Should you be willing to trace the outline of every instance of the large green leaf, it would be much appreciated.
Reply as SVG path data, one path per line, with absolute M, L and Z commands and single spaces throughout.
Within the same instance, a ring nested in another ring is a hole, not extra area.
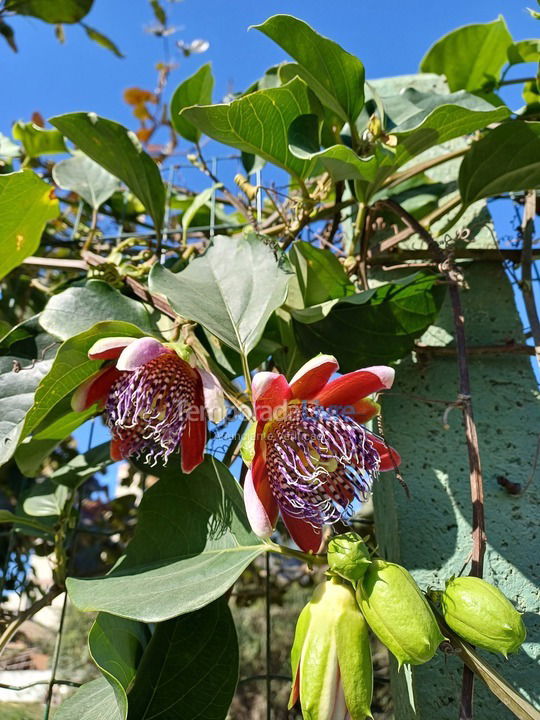
M 344 269 L 334 253 L 327 249 L 320 249 L 302 241 L 296 241 L 291 250 L 291 259 L 296 269 L 296 273 L 305 305 L 310 306 L 325 302 L 333 299 L 345 297 L 354 294 L 355 290 Z
M 181 83 L 176 89 L 171 99 L 170 108 L 170 115 L 172 124 L 177 133 L 190 142 L 195 143 L 199 141 L 201 136 L 200 130 L 184 117 L 179 115 L 183 109 L 194 105 L 209 105 L 212 101 L 212 92 L 214 81 L 210 64 L 208 63 L 199 68 L 196 72 Z
M 40 322 L 41 326 L 50 333 L 62 339 L 66 339 L 91 327 L 96 323 L 108 320 L 121 320 L 137 326 L 141 331 L 151 334 L 157 332 L 150 314 L 140 302 L 132 300 L 113 288 L 107 283 L 100 280 L 91 280 L 84 286 L 77 286 L 69 288 L 50 299 L 41 315 Z
M 277 259 L 274 251 L 257 235 L 235 237 L 217 236 L 204 255 L 190 263 L 184 271 L 174 274 L 160 265 L 154 265 L 150 274 L 149 282 L 152 292 L 163 294 L 179 314 L 202 325 L 228 345 L 241 353 L 247 354 L 255 347 L 272 312 L 284 302 L 289 279 L 288 264 L 284 258 Z
M 116 122 L 98 116 L 93 113 L 78 112 L 54 117 L 49 121 L 55 126 L 81 150 L 110 173 L 124 182 L 143 204 L 153 219 L 157 233 L 162 229 L 165 206 L 165 189 L 158 166 L 144 150 L 135 134 Z
M 42 180 L 31 170 L 23 170 L 17 172 L 0 175 L 0 279 L 16 267 L 26 258 L 37 250 L 45 224 L 59 214 L 58 201 L 52 196 L 52 188 Z
M 359 294 L 300 310 L 290 310 L 294 320 L 294 331 L 302 352 L 309 357 L 332 348 L 332 353 L 337 357 L 342 371 L 347 372 L 355 370 L 362 366 L 394 361 L 403 357 L 414 348 L 414 343 L 436 318 L 444 296 L 444 286 L 437 283 L 437 275 L 420 272 L 402 279 Z
M 36 388 L 51 368 L 55 345 L 52 337 L 42 331 L 35 317 L 34 318 L 16 327 L 1 341 L 0 349 L 0 464 L 6 463 L 15 451 L 22 429 L 27 411 L 32 405 Z
M 13 125 L 12 134 L 14 139 L 18 140 L 22 143 L 26 157 L 33 158 L 48 154 L 59 154 L 67 152 L 63 136 L 57 129 L 45 129 L 36 125 L 32 122 L 25 123 L 20 121 Z
M 34 403 L 27 412 L 24 427 L 20 434 L 22 438 L 33 432 L 44 420 L 58 403 L 69 395 L 83 382 L 99 369 L 101 361 L 89 360 L 87 353 L 91 346 L 101 337 L 118 336 L 127 336 L 140 337 L 144 334 L 135 326 L 125 322 L 101 322 L 87 330 L 66 340 L 59 348 L 52 366 L 39 385 L 35 394 Z
M 6 5 L 6 9 L 15 12 L 19 14 L 32 16 L 53 24 L 70 24 L 78 22 L 88 14 L 93 4 L 93 0 L 7 0 Z
M 253 26 L 268 36 L 295 59 L 302 71 L 301 75 L 308 85 L 317 95 L 322 103 L 332 110 L 345 122 L 353 123 L 361 112 L 364 101 L 364 85 L 365 75 L 364 68 L 359 59 L 347 52 L 335 42 L 320 35 L 304 22 L 290 15 L 275 15 L 260 25 Z
M 432 72 L 446 76 L 451 91 L 463 89 L 471 91 L 479 91 L 499 79 L 501 70 L 507 59 L 507 49 L 513 42 L 503 17 L 499 16 L 497 20 L 490 23 L 469 25 L 457 29 L 439 39 L 429 50 L 419 66 L 423 72 Z
M 296 177 L 302 177 L 309 173 L 310 162 L 296 157 L 288 150 L 288 128 L 296 117 L 310 112 L 307 85 L 297 78 L 281 87 L 258 91 L 242 97 L 228 104 L 197 106 L 184 109 L 180 116 L 191 123 L 202 132 L 218 141 L 256 155 L 286 170 Z
M 156 622 L 199 609 L 224 594 L 250 562 L 265 550 L 265 544 L 250 531 L 239 486 L 226 467 L 213 458 L 208 457 L 189 476 L 182 475 L 179 462 L 172 459 L 167 467 L 152 469 L 152 473 L 159 475 L 160 480 L 147 491 L 141 503 L 137 529 L 123 559 L 107 576 L 95 579 L 68 578 L 68 590 L 73 603 L 82 610 L 97 610 L 147 622 Z
M 231 613 L 224 599 L 220 599 L 203 608 L 157 625 L 139 666 L 133 687 L 129 694 L 129 720 L 171 720 L 177 718 L 204 720 L 226 720 L 238 679 L 239 663 L 238 643 Z
M 75 693 L 62 704 L 54 716 L 54 720 L 99 720 L 126 720 L 118 704 L 114 690 L 112 686 L 104 676 L 82 685 Z
M 78 153 L 72 157 L 57 163 L 53 168 L 52 175 L 55 182 L 61 188 L 75 192 L 82 198 L 96 211 L 118 188 L 119 183 L 117 179 L 98 164 L 82 153 Z
M 128 713 L 128 705 L 127 692 L 135 680 L 138 666 L 149 638 L 148 628 L 143 624 L 135 621 L 103 613 L 99 613 L 90 631 L 88 640 L 90 652 L 92 658 L 112 687 L 122 720 L 126 720 Z
M 459 187 L 464 205 L 469 205 L 477 200 L 496 195 L 501 193 L 540 188 L 540 122 L 525 122 L 517 120 L 500 125 L 493 129 L 483 138 L 474 144 L 463 160 L 459 174 Z

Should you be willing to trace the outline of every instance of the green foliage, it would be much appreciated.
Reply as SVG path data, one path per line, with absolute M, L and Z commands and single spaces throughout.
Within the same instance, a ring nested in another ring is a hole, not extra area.
M 20 141 L 23 146 L 25 154 L 28 158 L 34 158 L 48 154 L 59 154 L 67 152 L 63 136 L 58 130 L 52 129 L 45 129 L 36 125 L 31 122 L 26 123 L 19 121 L 13 125 L 12 132 L 13 138 Z
M 91 113 L 78 112 L 51 118 L 50 122 L 87 155 L 111 174 L 123 181 L 134 194 L 143 204 L 153 219 L 157 233 L 162 229 L 165 205 L 165 188 L 157 165 L 143 149 L 136 135 L 119 124 Z
M 499 79 L 501 70 L 507 59 L 507 53 L 512 40 L 503 16 L 490 23 L 469 25 L 457 29 L 444 36 L 433 45 L 421 62 L 420 69 L 424 72 L 431 72 L 445 75 L 451 91 L 463 89 L 473 92 L 492 88 L 494 83 Z
M 301 79 L 294 79 L 282 87 L 254 92 L 227 104 L 211 105 L 183 109 L 180 117 L 190 122 L 202 132 L 222 143 L 235 147 L 244 152 L 257 155 L 300 178 L 306 176 L 309 172 L 311 164 L 296 157 L 290 152 L 288 145 L 288 127 L 298 115 L 310 113 L 310 106 L 307 87 Z M 265 117 L 264 123 L 259 122 L 261 117 Z
M 251 235 L 232 239 L 222 236 L 216 237 L 211 246 L 202 257 L 194 261 L 183 271 L 175 275 L 158 264 L 153 267 L 149 280 L 152 291 L 165 295 L 177 312 L 185 317 L 200 323 L 229 346 L 246 356 L 256 345 L 272 312 L 285 301 L 289 276 L 285 259 L 278 261 L 272 249 L 259 237 Z
M 316 305 L 327 301 L 352 295 L 355 293 L 355 288 L 344 270 L 343 266 L 331 251 L 319 249 L 305 242 L 297 241 L 291 251 L 291 259 L 294 265 L 303 300 L 306 306 Z
M 157 624 L 151 633 L 144 624 L 103 613 L 99 614 L 89 636 L 90 652 L 104 677 L 82 686 L 71 699 L 64 704 L 56 717 L 65 718 L 77 716 L 89 720 L 105 717 L 124 720 L 128 717 L 128 702 L 130 720 L 143 720 L 150 717 L 165 720 L 172 717 L 199 718 L 203 720 L 225 720 L 238 680 L 238 643 L 233 620 L 226 602 L 220 599 L 194 612 Z M 100 716 L 94 714 L 97 707 Z
M 444 287 L 437 283 L 437 275 L 421 272 L 361 293 L 302 309 L 290 310 L 294 320 L 294 333 L 304 355 L 311 357 L 330 347 L 338 360 L 342 371 L 348 372 L 360 367 L 383 362 L 388 363 L 400 358 L 413 349 L 415 339 L 419 338 L 436 318 L 444 297 Z
M 56 24 L 62 23 L 69 24 L 78 22 L 90 12 L 94 0 L 8 0 L 5 4 L 6 9 L 22 15 L 27 15 L 32 16 L 49 23 Z
M 177 133 L 190 142 L 196 143 L 200 140 L 201 132 L 187 119 L 179 113 L 186 108 L 195 105 L 209 105 L 212 101 L 212 92 L 214 81 L 210 64 L 201 66 L 197 71 L 178 86 L 172 96 L 170 104 L 170 114 L 172 124 Z
M 462 162 L 459 173 L 459 187 L 464 205 L 468 205 L 479 199 L 503 193 L 540 187 L 540 122 L 529 122 L 515 121 L 497 127 L 473 146 Z
M 359 59 L 348 53 L 335 42 L 318 34 L 306 23 L 290 15 L 275 15 L 260 25 L 253 26 L 269 37 L 293 57 L 297 62 L 301 77 L 324 105 L 339 116 L 343 122 L 354 123 L 361 111 L 364 103 L 364 83 L 365 75 L 364 68 Z
M 24 170 L 0 176 L 0 216 L 2 220 L 0 226 L 0 279 L 16 267 L 27 257 L 35 252 L 39 245 L 41 234 L 47 221 L 57 216 L 59 211 L 58 202 L 52 196 L 50 186 L 44 182 L 31 170 Z
M 73 603 L 82 610 L 97 610 L 147 622 L 162 621 L 203 607 L 222 595 L 233 583 L 250 562 L 265 550 L 265 544 L 250 531 L 239 487 L 227 468 L 215 459 L 209 457 L 188 476 L 182 475 L 178 462 L 172 459 L 167 467 L 152 470 L 161 480 L 146 492 L 140 507 L 137 530 L 123 560 L 107 576 L 95 579 L 68 578 L 68 590 Z
M 25 420 L 26 414 L 32 405 L 35 390 L 51 368 L 54 343 L 54 339 L 40 328 L 36 319 L 31 319 L 13 329 L 0 343 L 0 464 L 5 463 L 14 454 Z
M 228 715 L 228 710 L 237 685 L 239 670 L 239 650 L 234 624 L 226 599 L 220 599 L 195 612 L 158 624 L 144 654 L 132 689 L 129 695 L 130 719 L 143 720 L 150 717 L 165 720 L 171 717 L 196 718 L 203 720 L 224 720 Z
M 156 327 L 153 321 L 153 317 L 144 305 L 126 297 L 120 292 L 101 280 L 90 280 L 83 286 L 74 286 L 57 295 L 51 297 L 40 317 L 40 324 L 50 334 L 65 340 L 90 328 L 98 322 L 121 320 L 139 328 L 140 332 L 152 335 L 156 333 Z

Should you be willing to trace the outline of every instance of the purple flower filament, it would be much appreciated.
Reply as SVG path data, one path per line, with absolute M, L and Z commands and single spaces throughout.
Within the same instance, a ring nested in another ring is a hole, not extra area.
M 378 472 L 380 461 L 378 453 L 361 425 L 348 415 L 313 404 L 290 404 L 285 418 L 272 423 L 265 434 L 266 450 L 266 461 L 270 484 L 278 504 L 289 515 L 305 520 L 315 527 L 335 523 L 346 515 L 354 500 L 365 501 L 371 492 L 373 480 Z
M 105 417 L 114 439 L 118 441 L 124 458 L 131 455 L 144 457 L 145 462 L 155 465 L 161 457 L 165 463 L 177 447 L 187 423 L 190 409 L 194 405 L 196 386 L 194 377 L 186 370 L 186 363 L 173 353 L 164 353 L 131 372 L 123 372 L 113 385 L 107 400 Z

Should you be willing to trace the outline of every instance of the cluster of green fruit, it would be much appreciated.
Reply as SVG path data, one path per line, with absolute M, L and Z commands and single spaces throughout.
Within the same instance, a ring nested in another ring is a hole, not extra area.
M 368 626 L 397 659 L 400 668 L 404 663 L 419 665 L 430 660 L 444 639 L 445 624 L 465 641 L 482 648 L 507 655 L 518 650 L 525 638 L 525 629 L 521 616 L 499 590 L 484 580 L 471 577 L 454 578 L 448 582 L 444 591 L 438 594 L 443 623 L 438 621 L 430 604 L 408 571 L 399 565 L 371 557 L 368 548 L 360 537 L 353 532 L 333 538 L 328 549 L 329 579 L 316 588 L 312 598 L 299 616 L 291 657 L 293 684 L 290 700 L 290 708 L 299 698 L 305 720 L 364 720 L 371 715 L 370 709 L 373 687 L 373 670 L 368 631 Z

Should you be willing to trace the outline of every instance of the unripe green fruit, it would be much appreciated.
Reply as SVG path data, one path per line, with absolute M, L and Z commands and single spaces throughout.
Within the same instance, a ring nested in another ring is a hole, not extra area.
M 328 557 L 329 568 L 344 578 L 354 583 L 358 582 L 362 577 L 371 563 L 369 551 L 364 541 L 357 533 L 349 532 L 335 537 L 329 542 L 327 558 Z
M 429 661 L 435 653 L 440 643 L 444 640 L 432 611 L 413 578 L 406 569 L 396 564 L 374 559 L 357 588 L 357 599 L 361 609 L 370 627 L 377 636 L 395 656 L 400 666 L 404 663 L 416 665 Z
M 500 590 L 484 580 L 473 577 L 460 577 L 449 580 L 441 597 L 441 609 L 446 622 L 460 637 L 474 645 L 493 652 L 500 652 L 506 657 L 509 653 L 516 652 L 524 641 L 526 636 L 526 631 L 521 615 Z

